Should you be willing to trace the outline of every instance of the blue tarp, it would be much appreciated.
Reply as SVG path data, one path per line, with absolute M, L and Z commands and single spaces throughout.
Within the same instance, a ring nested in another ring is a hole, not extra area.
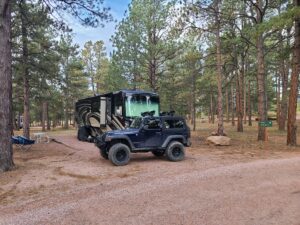
M 13 136 L 12 138 L 12 142 L 13 144 L 26 145 L 31 145 L 35 143 L 35 141 L 33 140 L 27 139 L 26 137 L 20 136 Z

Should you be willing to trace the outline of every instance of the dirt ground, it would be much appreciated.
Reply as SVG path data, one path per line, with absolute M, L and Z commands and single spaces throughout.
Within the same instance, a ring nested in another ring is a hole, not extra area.
M 232 146 L 224 147 L 207 146 L 204 141 L 213 129 L 211 124 L 199 124 L 200 129 L 193 133 L 193 146 L 187 149 L 187 155 L 185 160 L 181 162 L 170 162 L 164 158 L 158 158 L 149 153 L 133 154 L 129 165 L 122 167 L 113 166 L 109 161 L 101 158 L 97 148 L 91 143 L 78 142 L 76 138 L 76 130 L 50 132 L 51 137 L 65 144 L 53 142 L 46 144 L 36 144 L 26 152 L 15 149 L 14 153 L 15 157 L 16 169 L 0 175 L 0 224 L 114 224 L 231 224 L 289 224 L 300 225 L 300 147 L 291 148 L 285 146 L 285 133 L 276 131 L 276 127 L 270 129 L 269 133 L 270 139 L 268 143 L 256 143 L 256 125 L 252 128 L 246 127 L 245 133 L 238 133 L 228 124 L 226 128 L 227 135 L 233 139 Z

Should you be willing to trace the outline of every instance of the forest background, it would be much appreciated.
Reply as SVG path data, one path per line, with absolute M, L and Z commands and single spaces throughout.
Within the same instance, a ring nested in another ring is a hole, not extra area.
M 85 26 L 95 27 L 107 25 L 114 20 L 109 7 L 101 1 L 83 1 L 21 0 L 9 1 L 3 0 L 0 5 L 1 20 L 0 27 L 0 50 L 1 54 L 0 67 L 1 94 L 0 99 L 0 144 L 0 170 L 7 170 L 13 166 L 10 138 L 12 128 L 19 129 L 21 116 L 23 120 L 23 135 L 30 138 L 30 126 L 41 125 L 43 130 L 49 130 L 57 126 L 61 126 L 66 129 L 74 125 L 74 104 L 79 99 L 90 96 L 122 89 L 139 89 L 155 91 L 160 95 L 162 111 L 175 110 L 177 114 L 188 117 L 195 131 L 197 119 L 206 118 L 209 123 L 216 123 L 217 135 L 224 135 L 224 122 L 231 123 L 239 132 L 243 132 L 245 126 L 252 126 L 254 119 L 262 122 L 272 119 L 277 121 L 278 130 L 287 130 L 287 145 L 297 146 L 297 102 L 299 98 L 300 31 L 300 1 L 260 0 L 235 1 L 231 0 L 196 1 L 148 0 L 132 0 L 127 9 L 122 20 L 118 22 L 111 40 L 113 51 L 108 55 L 103 40 L 87 41 L 82 48 L 74 40 L 73 31 L 63 19 L 65 15 L 70 15 Z M 259 125 L 257 139 L 263 142 L 267 137 L 265 127 Z

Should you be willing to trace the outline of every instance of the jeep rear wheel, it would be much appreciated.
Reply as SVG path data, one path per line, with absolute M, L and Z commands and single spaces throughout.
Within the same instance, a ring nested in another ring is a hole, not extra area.
M 108 157 L 114 165 L 118 166 L 122 166 L 128 164 L 128 163 L 130 159 L 130 150 L 128 146 L 124 144 L 118 143 L 120 144 L 116 144 L 111 147 L 108 154 Z
M 185 152 L 183 144 L 179 142 L 175 141 L 174 141 L 170 143 L 166 151 L 167 158 L 171 161 L 180 161 L 184 159 L 185 157 Z
M 165 153 L 165 151 L 154 150 L 153 152 L 152 150 L 152 154 L 155 156 L 160 157 L 164 155 Z

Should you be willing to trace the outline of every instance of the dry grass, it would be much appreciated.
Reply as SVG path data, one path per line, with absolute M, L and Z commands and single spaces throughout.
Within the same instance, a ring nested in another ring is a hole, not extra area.
M 196 131 L 192 132 L 193 140 L 193 151 L 197 151 L 197 149 L 206 148 L 211 151 L 221 151 L 225 154 L 235 154 L 233 153 L 255 155 L 259 154 L 279 152 L 291 152 L 300 153 L 300 146 L 295 147 L 291 147 L 286 145 L 286 132 L 278 130 L 276 122 L 273 122 L 273 127 L 268 128 L 268 136 L 269 138 L 267 142 L 261 142 L 257 141 L 257 134 L 258 126 L 257 122 L 253 122 L 253 126 L 244 125 L 244 132 L 236 132 L 236 126 L 232 126 L 231 123 L 224 123 L 225 127 L 225 132 L 232 140 L 232 145 L 227 147 L 216 147 L 212 146 L 208 147 L 205 143 L 205 139 L 210 136 L 211 132 L 216 131 L 217 127 L 217 123 L 213 124 L 205 123 L 200 123 L 200 120 L 197 124 L 197 128 Z M 298 131 L 298 143 L 300 140 L 300 134 Z M 298 124 L 300 127 L 300 120 Z

